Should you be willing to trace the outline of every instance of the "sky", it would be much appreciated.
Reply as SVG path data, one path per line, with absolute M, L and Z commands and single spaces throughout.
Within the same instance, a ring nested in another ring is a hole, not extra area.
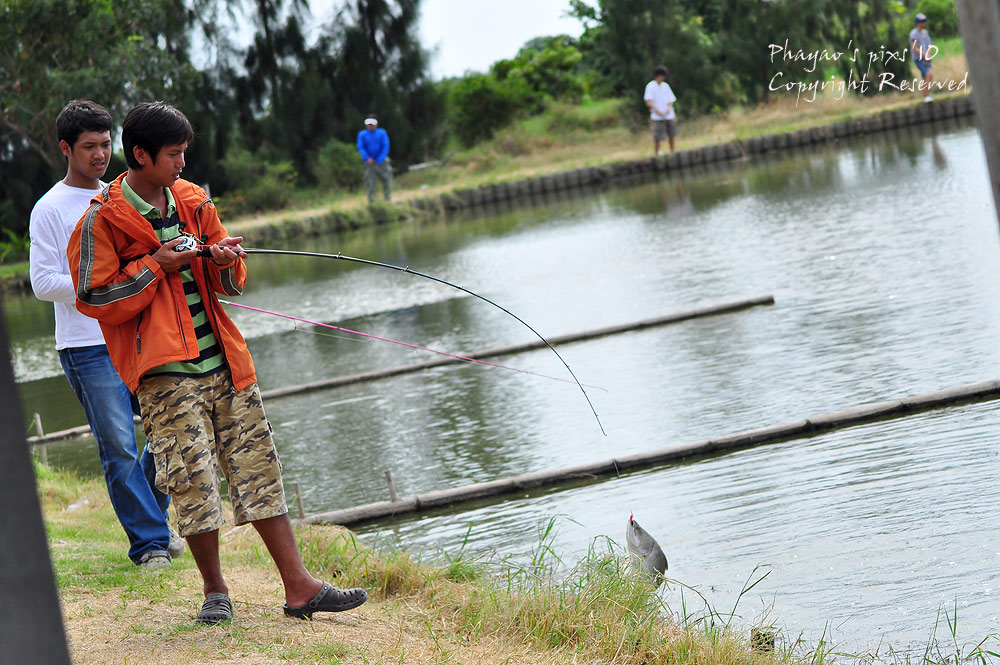
M 563 16 L 569 8 L 569 0 L 422 0 L 422 13 L 419 30 L 421 43 L 432 52 L 431 71 L 434 79 L 461 75 L 468 70 L 484 72 L 497 60 L 513 57 L 524 43 L 538 36 L 565 34 L 577 37 L 583 32 L 582 24 L 577 20 Z
M 431 74 L 434 79 L 463 75 L 467 70 L 486 72 L 495 61 L 515 56 L 524 43 L 538 36 L 565 34 L 577 37 L 584 31 L 580 21 L 563 16 L 569 9 L 569 0 L 422 0 L 419 33 L 421 44 L 432 53 Z M 314 17 L 321 21 L 326 21 L 343 2 L 336 0 L 312 0 L 310 4 Z

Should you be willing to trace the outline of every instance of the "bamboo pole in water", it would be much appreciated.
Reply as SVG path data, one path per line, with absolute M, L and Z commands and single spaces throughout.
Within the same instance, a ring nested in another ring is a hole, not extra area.
M 377 502 L 313 515 L 303 522 L 312 523 L 347 525 L 462 503 L 540 487 L 548 487 L 581 480 L 596 480 L 602 477 L 616 477 L 623 471 L 643 469 L 772 443 L 805 437 L 883 419 L 896 418 L 953 405 L 1000 398 L 1000 379 L 882 402 L 867 404 L 791 422 L 729 434 L 709 439 L 591 463 L 541 471 L 454 488 L 424 493 L 391 501 Z
M 758 306 L 775 304 L 773 296 L 766 295 L 752 298 L 711 305 L 666 315 L 598 329 L 549 338 L 550 344 L 562 344 L 593 339 L 604 336 L 639 330 L 646 328 L 677 323 L 697 318 L 736 312 Z M 321 380 L 299 385 L 262 391 L 262 398 L 266 400 L 352 384 L 383 379 L 414 372 L 464 362 L 456 358 L 442 358 L 387 369 Z M 467 358 L 482 359 L 513 354 L 543 348 L 545 343 L 538 340 L 528 343 L 495 348 L 464 354 Z M 28 437 L 28 443 L 38 444 L 90 435 L 90 426 L 84 425 L 40 436 Z M 135 422 L 141 422 L 137 416 Z
M 758 297 L 701 307 L 672 314 L 581 332 L 548 338 L 549 343 L 557 345 L 590 340 L 605 336 L 640 330 L 646 328 L 676 323 L 698 318 L 735 312 L 758 306 L 775 304 L 772 295 Z M 456 358 L 441 358 L 408 365 L 322 380 L 290 387 L 262 391 L 262 398 L 269 399 L 307 392 L 386 378 L 443 366 L 465 362 Z M 540 339 L 525 343 L 489 349 L 463 354 L 467 358 L 482 359 L 514 354 L 544 348 L 545 344 Z

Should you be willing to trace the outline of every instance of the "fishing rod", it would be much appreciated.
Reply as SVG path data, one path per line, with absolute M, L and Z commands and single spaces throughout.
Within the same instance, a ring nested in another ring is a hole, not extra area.
M 221 304 L 270 315 L 358 336 L 366 338 L 395 344 L 409 348 L 429 352 L 454 359 L 459 361 L 478 364 L 495 368 L 503 369 L 561 382 L 573 384 L 571 380 L 491 362 L 476 358 L 439 350 L 411 343 L 363 332 L 353 330 L 339 326 L 315 321 L 292 315 L 234 302 L 222 299 L 218 299 Z M 602 390 L 607 390 L 598 386 L 588 386 Z
M 525 326 L 557 356 L 583 394 L 603 434 L 607 436 L 606 431 L 586 390 L 566 361 L 556 349 L 533 327 L 508 309 L 488 298 L 472 291 L 467 288 L 435 276 L 411 269 L 407 266 L 400 266 L 362 258 L 347 256 L 340 253 L 334 254 L 304 251 L 251 248 L 242 248 L 237 251 L 247 254 L 262 254 L 299 256 L 346 261 L 374 267 L 386 268 L 428 279 L 461 291 L 477 298 L 501 310 Z M 211 256 L 208 246 L 198 250 L 198 256 Z

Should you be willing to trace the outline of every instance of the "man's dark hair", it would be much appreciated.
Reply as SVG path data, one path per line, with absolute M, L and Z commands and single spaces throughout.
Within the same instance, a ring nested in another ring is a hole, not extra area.
M 86 131 L 103 132 L 110 132 L 113 125 L 110 113 L 103 107 L 89 100 L 77 99 L 67 103 L 60 112 L 56 119 L 57 137 L 59 141 L 66 141 L 72 149 L 81 134 Z
M 666 78 L 669 74 L 668 68 L 662 65 L 659 65 L 655 67 L 653 72 L 654 78 L 661 75 Z
M 122 137 L 125 160 L 130 169 L 142 168 L 134 156 L 134 148 L 137 146 L 143 149 L 154 162 L 163 146 L 190 143 L 194 137 L 192 126 L 184 114 L 174 107 L 161 101 L 140 104 L 129 111 L 124 120 L 122 128 Z

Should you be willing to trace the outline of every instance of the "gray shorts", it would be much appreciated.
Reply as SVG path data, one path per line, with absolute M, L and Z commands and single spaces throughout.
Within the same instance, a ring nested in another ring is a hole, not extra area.
M 669 137 L 673 138 L 677 136 L 677 126 L 676 119 L 671 119 L 667 120 L 652 120 L 652 132 L 654 141 L 662 141 Z

